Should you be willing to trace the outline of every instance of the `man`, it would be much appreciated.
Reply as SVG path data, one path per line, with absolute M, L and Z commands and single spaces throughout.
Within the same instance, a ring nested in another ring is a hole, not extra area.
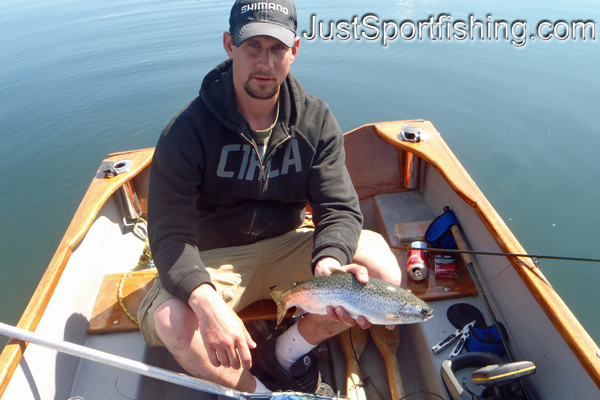
M 345 166 L 343 139 L 340 128 L 325 103 L 305 91 L 288 70 L 298 54 L 300 39 L 296 36 L 297 20 L 295 7 L 291 0 L 276 0 L 266 3 L 239 0 L 233 5 L 230 17 L 230 31 L 223 34 L 223 44 L 229 59 L 207 74 L 202 84 L 200 95 L 176 114 L 166 126 L 157 145 L 151 171 L 148 211 L 150 242 L 159 277 L 139 309 L 140 327 L 146 342 L 152 346 L 165 346 L 179 363 L 192 375 L 247 392 L 266 392 L 272 390 L 315 391 L 319 385 L 319 376 L 311 350 L 319 343 L 357 323 L 365 329 L 370 325 L 363 316 L 354 321 L 342 308 L 330 308 L 325 316 L 307 315 L 285 332 L 278 330 L 258 348 L 235 312 L 259 299 L 268 298 L 271 288 L 286 289 L 296 282 L 315 276 L 329 275 L 332 268 L 344 269 L 365 283 L 370 275 L 399 285 L 400 270 L 394 256 L 379 235 L 361 230 L 362 218 L 356 194 Z M 309 203 L 313 208 L 315 229 L 303 227 L 304 209 Z M 249 372 L 253 363 L 264 371 L 259 380 Z

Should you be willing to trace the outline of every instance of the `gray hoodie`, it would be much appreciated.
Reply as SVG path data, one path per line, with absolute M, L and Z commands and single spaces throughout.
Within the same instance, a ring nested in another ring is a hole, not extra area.
M 259 160 L 248 122 L 237 110 L 233 86 L 231 60 L 227 60 L 208 73 L 202 84 L 199 96 L 180 110 L 166 125 L 157 144 L 151 168 L 148 208 L 150 245 L 162 284 L 169 292 L 186 302 L 193 290 L 203 283 L 211 282 L 198 252 L 211 249 L 249 244 L 294 230 L 302 224 L 306 205 L 311 204 L 315 224 L 313 262 L 324 256 L 334 257 L 344 265 L 351 262 L 363 224 L 357 196 L 345 166 L 344 139 L 335 118 L 322 100 L 307 93 L 290 73 L 280 89 L 279 118 L 272 132 L 264 163 Z

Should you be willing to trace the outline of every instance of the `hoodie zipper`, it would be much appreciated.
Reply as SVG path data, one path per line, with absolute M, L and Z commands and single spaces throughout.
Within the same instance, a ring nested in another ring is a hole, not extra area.
M 258 148 L 254 141 L 249 139 L 242 133 L 240 134 L 246 141 L 250 143 L 255 152 L 259 165 L 260 170 L 259 179 L 259 200 L 262 200 L 262 196 L 266 191 L 268 185 L 268 181 L 266 175 L 266 166 L 270 160 L 271 157 L 280 146 L 292 137 L 289 134 L 275 146 L 265 159 L 264 165 L 259 155 Z M 254 239 L 251 237 L 254 235 L 253 231 L 254 231 L 259 204 L 254 207 L 248 234 L 250 239 Z

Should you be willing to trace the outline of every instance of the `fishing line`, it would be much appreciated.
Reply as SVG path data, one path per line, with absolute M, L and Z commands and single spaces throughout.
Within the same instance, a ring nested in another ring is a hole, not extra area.
M 487 281 L 480 284 L 485 285 L 489 283 L 501 275 L 512 266 L 512 264 L 508 264 L 502 271 L 495 276 Z
M 359 386 L 366 387 L 370 383 L 377 393 L 382 400 L 385 400 L 382 393 L 378 388 L 373 382 L 371 378 L 363 369 L 355 350 L 353 345 L 351 345 L 352 350 L 355 359 L 363 376 L 365 376 L 365 379 L 360 381 L 362 382 L 354 386 Z M 438 394 L 432 392 L 424 391 L 415 392 L 410 394 L 406 394 L 397 400 L 403 400 L 418 394 L 430 394 L 438 397 L 443 400 L 446 400 Z M 350 328 L 349 334 L 350 338 L 350 342 L 352 343 L 352 331 Z
M 118 375 L 114 385 L 115 386 L 115 390 L 119 395 L 128 400 L 137 400 L 134 398 L 130 398 L 124 394 L 119 390 L 119 378 Z M 74 400 L 80 399 L 80 397 L 75 397 Z M 82 400 L 84 399 L 82 398 L 81 398 Z M 70 398 L 69 400 L 71 400 Z
M 349 332 L 350 338 L 351 346 L 353 354 L 358 366 L 359 366 L 360 371 L 365 378 L 364 380 L 361 379 L 362 386 L 365 387 L 369 382 L 382 400 L 386 400 L 385 399 L 381 392 L 376 385 L 372 382 L 371 378 L 366 372 L 363 368 L 360 362 L 353 345 L 351 344 L 353 343 L 352 336 L 352 330 L 351 328 Z
M 533 259 L 547 259 L 569 261 L 594 262 L 600 262 L 600 259 L 594 258 L 570 257 L 539 255 L 516 253 L 491 252 L 471 250 L 449 249 L 431 248 L 427 248 L 427 251 L 435 252 L 452 253 L 472 254 L 479 255 L 499 256 L 510 257 L 508 256 L 517 257 L 525 257 Z M 390 246 L 390 248 L 401 250 L 423 250 L 407 246 Z

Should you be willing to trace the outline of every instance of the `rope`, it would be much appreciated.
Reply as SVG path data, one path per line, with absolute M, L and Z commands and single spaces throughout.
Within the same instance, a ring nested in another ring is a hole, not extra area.
M 142 253 L 136 265 L 124 274 L 119 285 L 117 298 L 118 296 L 119 303 L 124 312 L 127 316 L 135 325 L 139 325 L 137 318 L 129 311 L 125 304 L 123 296 L 123 289 L 126 278 L 137 268 L 149 262 L 153 268 L 151 250 L 150 252 L 149 241 L 147 235 L 138 225 L 141 222 L 146 229 L 147 224 L 145 220 L 139 217 L 134 226 L 134 230 L 144 241 L 144 248 Z

